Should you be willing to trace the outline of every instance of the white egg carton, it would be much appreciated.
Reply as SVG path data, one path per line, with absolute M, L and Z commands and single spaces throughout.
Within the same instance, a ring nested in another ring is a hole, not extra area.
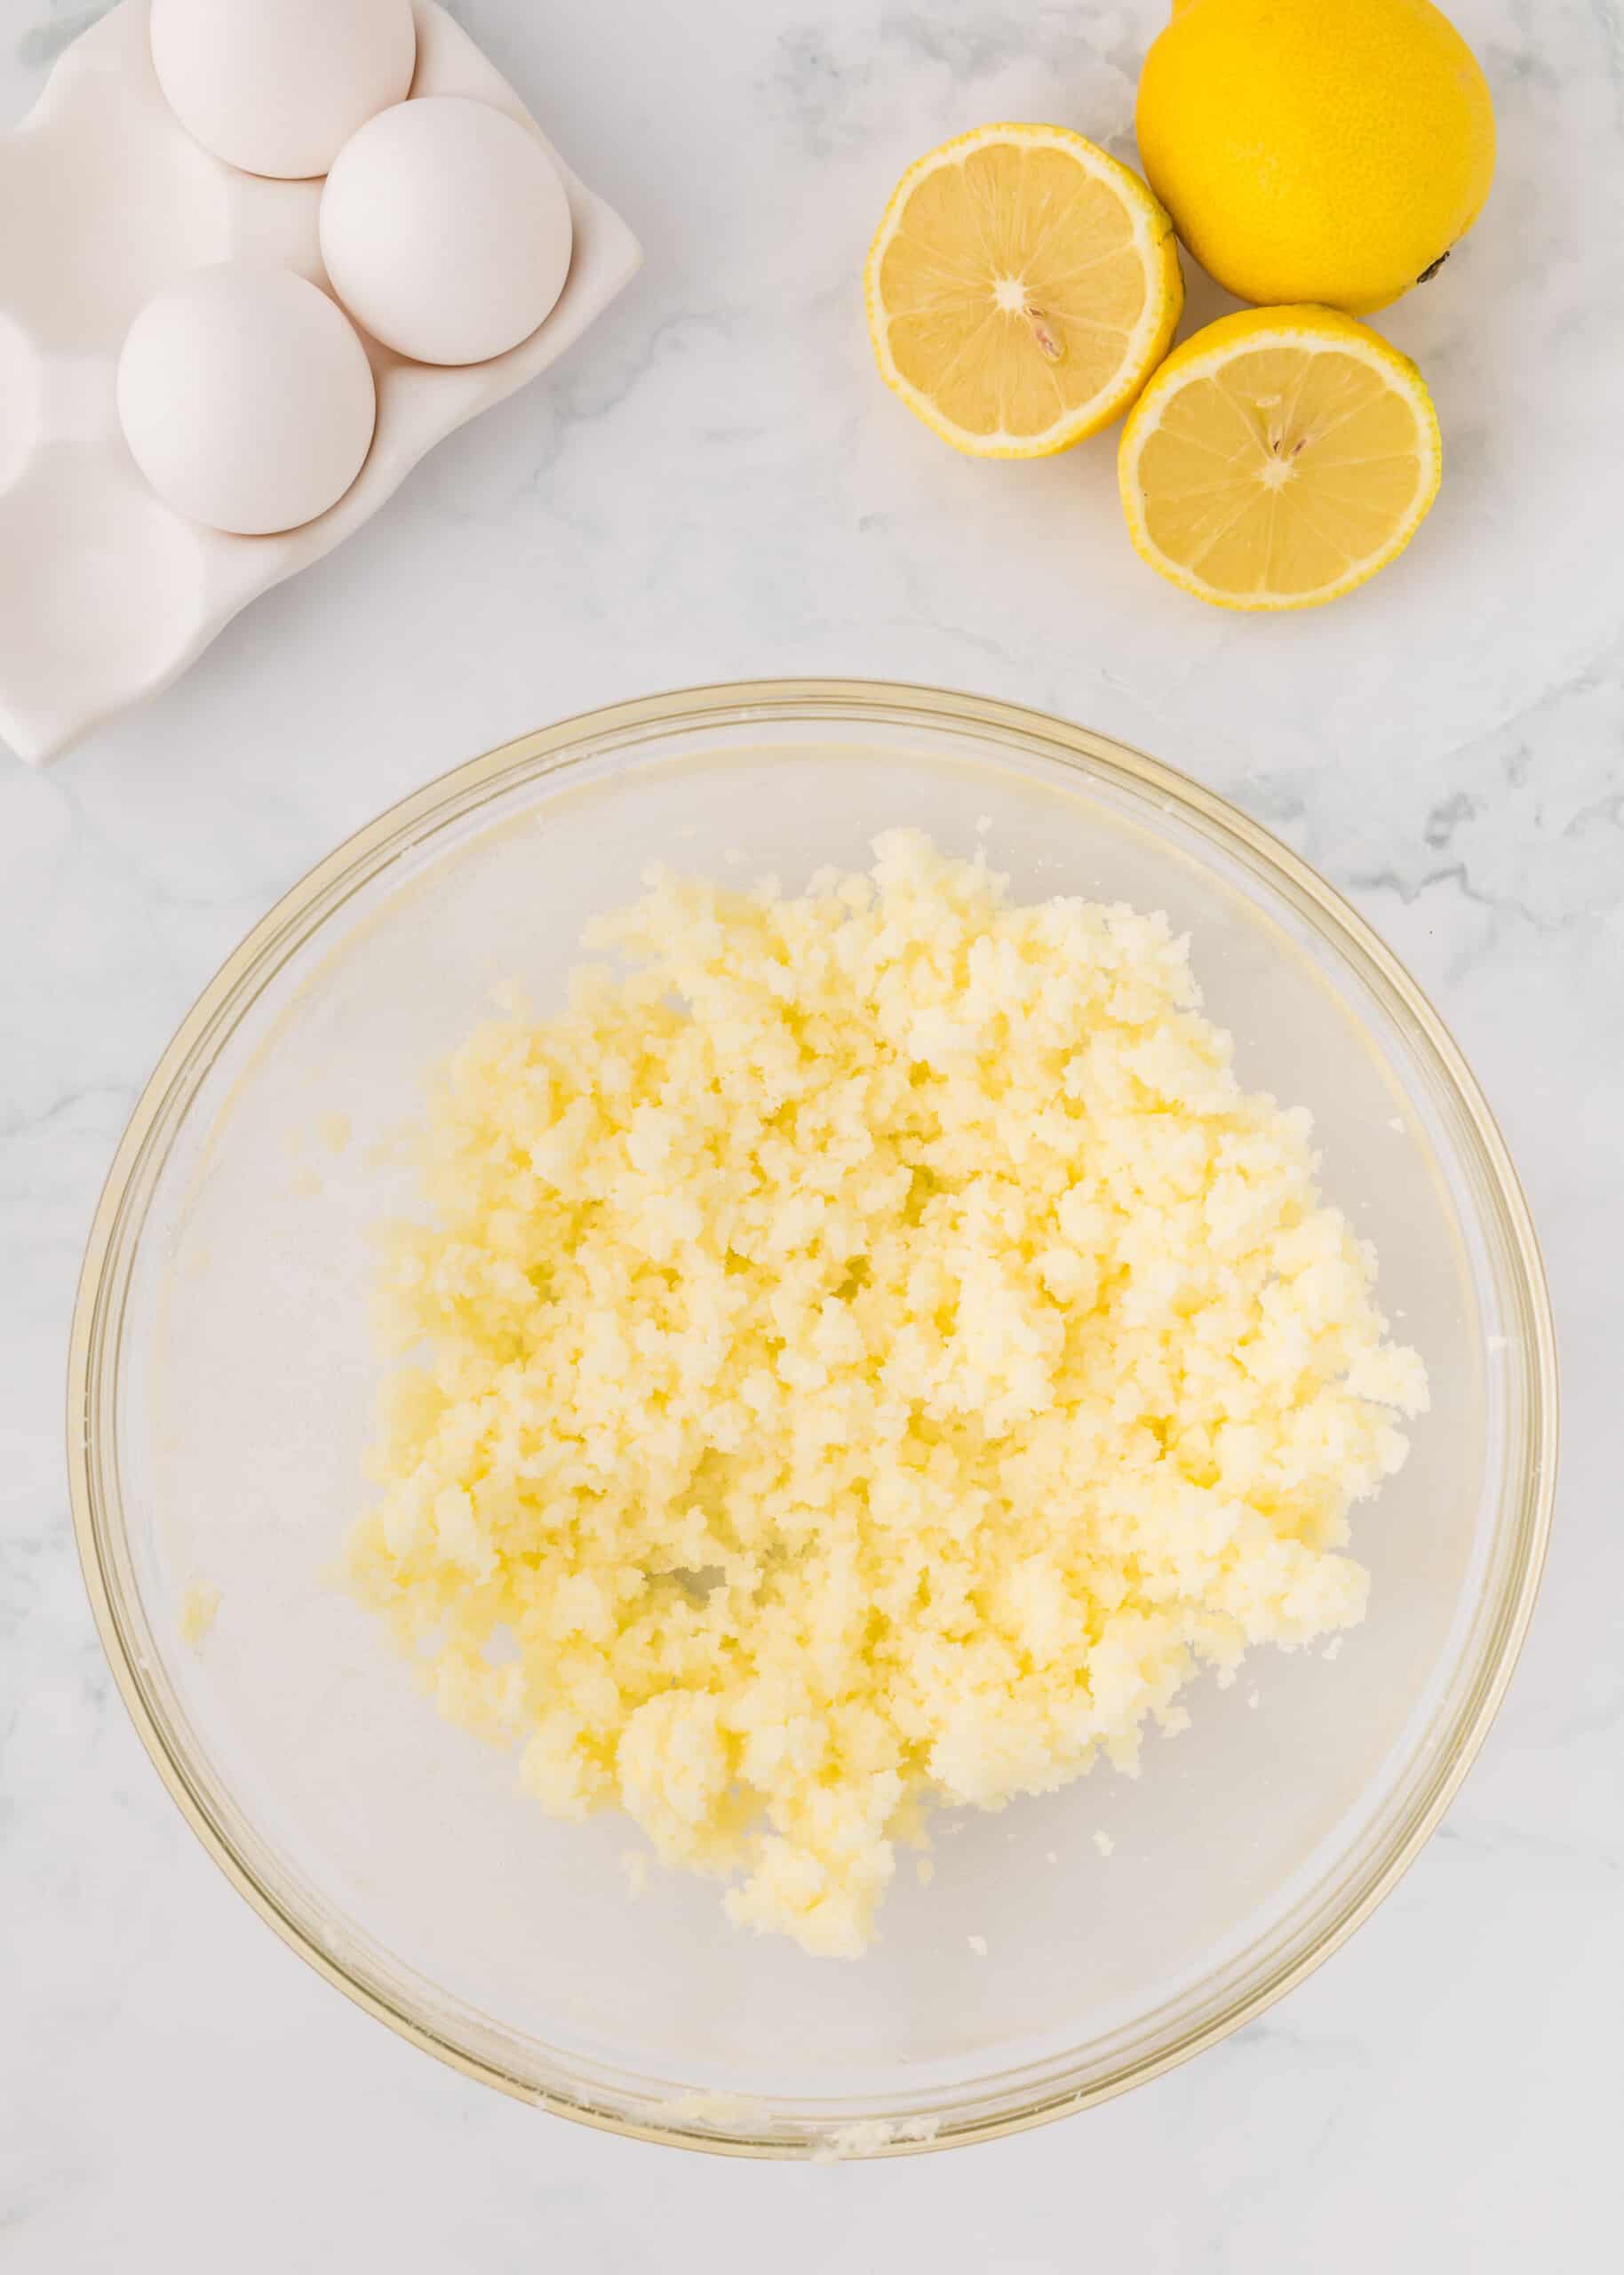
M 136 468 L 120 429 L 114 395 L 117 358 L 130 322 L 152 295 L 195 267 L 232 259 L 273 259 L 325 286 L 316 228 L 321 182 L 245 176 L 208 154 L 180 128 L 155 81 L 147 43 L 148 0 L 124 0 L 63 53 L 30 116 L 0 140 L 0 736 L 29 762 L 47 761 L 96 725 L 174 682 L 248 602 L 329 551 L 378 509 L 424 454 L 452 430 L 522 386 L 569 348 L 637 271 L 641 248 L 622 219 L 575 177 L 491 63 L 434 0 L 414 0 L 419 46 L 411 93 L 466 95 L 503 109 L 538 135 L 561 168 L 575 232 L 570 271 L 561 299 L 540 329 L 512 351 L 477 366 L 434 367 L 409 363 L 362 334 L 377 382 L 377 428 L 369 458 L 350 491 L 317 520 L 282 536 L 243 538 L 199 527 L 163 505 Z

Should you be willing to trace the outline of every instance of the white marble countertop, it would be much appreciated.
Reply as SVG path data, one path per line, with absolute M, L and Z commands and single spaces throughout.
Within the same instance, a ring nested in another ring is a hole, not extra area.
M 46 773 L 0 766 L 0 2261 L 36 2275 L 162 2263 L 178 2275 L 373 2267 L 639 2275 L 647 2267 L 824 2275 L 928 2263 L 951 2275 L 1061 2275 L 1084 2263 L 1252 2275 L 1581 2266 L 1615 2227 L 1624 2001 L 1624 1530 L 1617 1522 L 1624 1073 L 1624 460 L 1616 435 L 1624 349 L 1624 35 L 1614 0 L 1453 0 L 1493 77 L 1503 136 L 1501 181 L 1485 220 L 1437 282 L 1381 320 L 1433 379 L 1449 452 L 1444 499 L 1406 560 L 1365 594 L 1316 618 L 1268 623 L 1209 615 L 1140 571 L 1119 536 L 1108 446 L 1027 468 L 959 462 L 887 399 L 870 367 L 856 284 L 865 235 L 902 164 L 945 133 L 998 116 L 1062 118 L 1126 151 L 1134 76 L 1158 0 L 608 0 L 569 14 L 507 0 L 452 0 L 457 13 L 644 238 L 645 276 L 556 372 L 443 445 L 368 530 L 240 619 L 179 687 Z M 59 1422 L 65 1343 L 81 1240 L 119 1129 L 171 1026 L 227 948 L 306 866 L 385 803 L 474 751 L 583 706 L 677 683 L 803 671 L 919 679 L 1028 700 L 1125 736 L 1240 801 L 1350 893 L 1440 1003 L 1501 1115 L 1546 1241 L 1565 1361 L 1566 1449 L 1557 1532 L 1540 1614 L 1506 1708 L 1449 1819 L 1396 1895 L 1341 1952 L 1263 2021 L 1150 2088 L 1052 2129 L 959 2155 L 832 2170 L 736 2166 L 600 2138 L 465 2084 L 353 2009 L 275 1942 L 213 1869 L 161 1789 L 119 1706 L 92 1632 L 68 1533 Z M 0 121 L 20 116 L 59 48 L 99 11 L 73 0 L 0 0 Z

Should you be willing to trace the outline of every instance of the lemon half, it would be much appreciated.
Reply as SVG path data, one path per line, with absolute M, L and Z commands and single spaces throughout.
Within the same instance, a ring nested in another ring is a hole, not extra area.
M 1063 450 L 1108 424 L 1131 403 L 1170 344 L 1183 303 L 1182 280 L 1170 219 L 1134 173 L 1082 137 L 1056 126 L 999 123 L 962 135 L 917 161 L 895 190 L 871 249 L 864 274 L 869 326 L 881 375 L 912 411 L 957 449 L 979 457 L 1035 458 Z
M 1341 313 L 1313 306 L 1245 312 L 1221 320 L 1191 338 L 1169 357 L 1147 387 L 1125 428 L 1119 452 L 1120 487 L 1130 537 L 1140 555 L 1160 573 L 1202 600 L 1238 610 L 1294 610 L 1322 604 L 1359 586 L 1402 552 L 1429 509 L 1441 480 L 1441 448 L 1436 412 L 1419 370 L 1380 336 Z

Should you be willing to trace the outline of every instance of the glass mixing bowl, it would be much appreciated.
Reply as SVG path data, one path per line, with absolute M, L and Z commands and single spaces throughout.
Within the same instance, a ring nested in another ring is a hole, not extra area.
M 1088 732 L 1007 706 L 904 687 L 803 682 L 711 690 L 629 704 L 545 730 L 462 767 L 365 828 L 289 894 L 228 961 L 167 1050 L 120 1146 L 92 1231 L 72 1341 L 69 1437 L 76 1527 L 102 1639 L 138 1729 L 195 1832 L 283 1939 L 372 2014 L 466 2072 L 554 2111 L 642 2137 L 747 2153 L 827 2156 L 971 2142 L 1081 2107 L 1152 2076 L 1254 2016 L 1339 1944 L 1390 1888 L 1437 1822 L 1490 1723 L 1531 1611 L 1550 1517 L 1556 1413 L 1553 1336 L 1533 1233 L 1501 1141 L 1459 1052 L 1413 983 L 1356 915 L 1257 826 L 1170 771 Z M 1326 1188 L 1380 1250 L 1382 1305 L 1429 1362 L 1435 1396 L 1403 1473 L 1356 1514 L 1356 1550 L 1373 1575 L 1371 1614 L 1339 1654 L 1258 1655 L 1233 1687 L 1195 1686 L 1188 1732 L 1151 1744 L 1137 1782 L 1101 1768 L 1055 1796 L 938 1821 L 934 1884 L 899 1876 L 870 1956 L 831 1963 L 728 1926 L 713 1884 L 657 1872 L 634 1900 L 624 1822 L 554 1823 L 515 1790 L 512 1760 L 442 1722 L 373 1623 L 328 1582 L 357 1506 L 377 1369 L 369 1331 L 370 1223 L 408 1198 L 381 1139 L 413 1111 L 428 1064 L 459 1040 L 505 979 L 555 1000 L 586 918 L 632 896 L 648 861 L 800 884 L 821 864 L 860 865 L 877 830 L 919 824 L 956 853 L 983 843 L 1022 898 L 1066 891 L 1163 909 L 1190 935 L 1209 1012 L 1234 1033 L 1243 1079 L 1314 1110 Z M 219 1591 L 218 1617 L 200 1638 L 202 1591 Z

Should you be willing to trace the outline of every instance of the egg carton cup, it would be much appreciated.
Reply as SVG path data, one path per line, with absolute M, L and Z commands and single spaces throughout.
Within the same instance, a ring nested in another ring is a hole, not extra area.
M 641 249 L 624 220 L 573 173 L 492 65 L 434 0 L 414 0 L 418 55 L 410 94 L 468 96 L 503 110 L 537 134 L 560 168 L 574 227 L 571 266 L 561 299 L 537 331 L 513 350 L 477 366 L 433 367 L 403 360 L 357 327 L 375 373 L 378 419 L 370 455 L 352 488 L 320 518 L 285 534 L 249 538 L 212 531 L 178 515 L 148 486 L 124 443 L 115 404 L 116 362 L 131 319 L 153 295 L 198 266 L 240 259 L 275 261 L 325 287 L 316 227 L 322 182 L 250 177 L 213 157 L 181 128 L 158 85 L 148 48 L 149 0 L 123 0 L 62 55 L 28 118 L 0 140 L 0 736 L 28 762 L 45 762 L 93 728 L 171 683 L 250 601 L 330 551 L 373 515 L 434 443 L 545 370 L 578 339 L 638 270 Z

